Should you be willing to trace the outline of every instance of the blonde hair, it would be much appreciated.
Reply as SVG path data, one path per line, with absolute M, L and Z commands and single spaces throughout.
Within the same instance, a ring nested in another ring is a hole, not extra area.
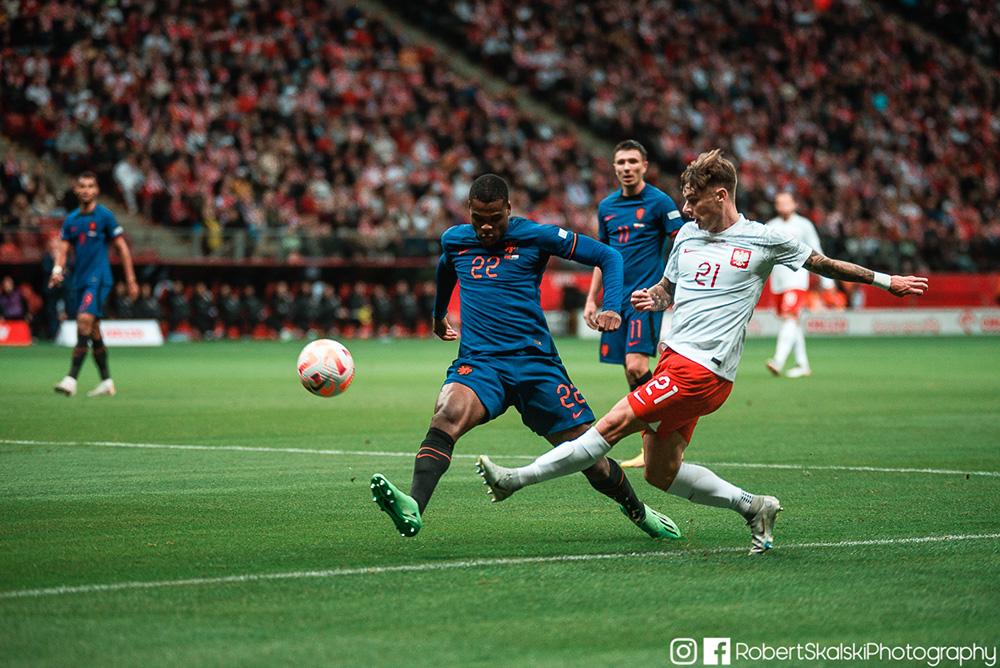
M 681 177 L 682 186 L 688 186 L 696 192 L 701 192 L 710 187 L 723 187 L 729 194 L 731 198 L 735 196 L 737 184 L 737 174 L 736 169 L 732 162 L 722 156 L 722 150 L 718 148 L 701 154 L 687 166 Z

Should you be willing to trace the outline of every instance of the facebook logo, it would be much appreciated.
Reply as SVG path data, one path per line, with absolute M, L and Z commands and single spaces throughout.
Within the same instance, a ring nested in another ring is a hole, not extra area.
M 731 638 L 725 638 L 705 637 L 703 640 L 703 665 L 731 665 Z

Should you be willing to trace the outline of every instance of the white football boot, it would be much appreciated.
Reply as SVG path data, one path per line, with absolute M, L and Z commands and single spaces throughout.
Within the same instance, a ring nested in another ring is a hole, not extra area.
M 75 395 L 77 390 L 77 380 L 70 376 L 66 376 L 55 385 L 53 389 L 57 393 L 70 397 Z
M 494 503 L 500 502 L 512 495 L 518 488 L 513 481 L 513 470 L 493 463 L 488 456 L 483 455 L 478 458 L 476 464 L 476 471 L 484 481 L 483 485 L 487 486 L 488 494 Z
M 109 378 L 102 381 L 92 390 L 87 393 L 87 397 L 110 396 L 114 396 L 116 393 L 116 389 L 112 379 Z
M 811 376 L 811 369 L 807 367 L 801 367 L 797 366 L 788 370 L 785 375 L 789 378 L 799 378 Z
M 749 553 L 751 555 L 763 553 L 773 547 L 773 529 L 777 513 L 783 509 L 778 499 L 772 496 L 756 495 L 751 503 L 749 511 L 745 516 L 751 529 L 752 543 Z
M 781 370 L 773 359 L 769 359 L 766 363 L 766 367 L 769 372 L 774 376 L 778 377 L 782 375 L 782 371 Z

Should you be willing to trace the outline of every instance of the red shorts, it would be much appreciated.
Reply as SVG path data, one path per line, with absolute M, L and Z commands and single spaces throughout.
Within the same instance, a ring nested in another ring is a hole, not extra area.
M 808 291 L 804 290 L 793 289 L 784 292 L 778 295 L 778 303 L 777 314 L 780 316 L 792 316 L 797 317 L 802 309 L 807 307 L 808 299 Z
M 677 430 L 689 444 L 699 417 L 709 414 L 721 407 L 731 392 L 733 383 L 714 374 L 704 367 L 668 349 L 662 355 L 650 381 L 627 395 L 630 406 L 637 417 L 650 425 L 650 429 L 662 437 Z

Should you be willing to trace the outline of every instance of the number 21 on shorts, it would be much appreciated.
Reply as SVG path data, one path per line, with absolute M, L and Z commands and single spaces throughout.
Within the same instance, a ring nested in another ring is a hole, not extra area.
M 673 385 L 669 377 L 665 376 L 660 376 L 648 382 L 643 388 L 634 391 L 633 395 L 639 402 L 645 405 L 648 399 L 652 399 L 652 403 L 656 405 L 668 399 L 679 392 L 678 386 Z

